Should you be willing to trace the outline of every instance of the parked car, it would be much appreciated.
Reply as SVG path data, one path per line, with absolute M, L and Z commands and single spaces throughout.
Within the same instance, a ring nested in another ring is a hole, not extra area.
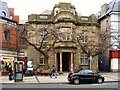
M 99 83 L 99 84 L 103 83 L 105 78 L 98 72 L 97 72 L 93 70 L 79 70 L 78 72 L 74 73 L 70 72 L 68 75 L 68 78 L 67 78 L 70 83 L 73 83 L 77 85 L 77 84 L 82 83 L 89 83 L 87 82 L 94 83 Z

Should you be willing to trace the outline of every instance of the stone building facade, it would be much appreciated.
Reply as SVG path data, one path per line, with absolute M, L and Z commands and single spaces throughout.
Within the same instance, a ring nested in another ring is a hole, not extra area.
M 94 35 L 93 32 L 98 32 L 99 30 L 99 25 L 97 21 L 97 18 L 93 14 L 89 16 L 79 16 L 75 9 L 75 7 L 69 3 L 63 3 L 59 2 L 61 3 L 55 5 L 52 11 L 48 10 L 47 10 L 41 14 L 32 14 L 28 16 L 28 23 L 37 30 L 37 27 L 44 27 L 57 30 L 60 32 L 65 33 L 61 36 L 61 40 L 60 41 L 55 43 L 54 47 L 48 52 L 49 56 L 48 61 L 48 65 L 49 69 L 51 69 L 53 64 L 55 64 L 57 68 L 57 71 L 71 71 L 75 69 L 80 69 L 80 67 L 84 68 L 85 69 L 90 69 L 89 60 L 86 55 L 82 50 L 76 41 L 71 38 L 72 33 L 74 32 L 86 32 L 87 30 L 87 34 L 85 33 L 83 35 L 84 38 L 83 43 L 84 43 L 88 42 L 85 40 L 90 38 L 89 37 L 90 35 Z M 35 69 L 38 68 L 43 69 L 45 68 L 44 57 L 42 59 L 42 55 L 40 55 L 38 51 L 35 50 L 32 46 L 28 45 L 28 51 L 27 53 L 28 57 L 28 61 L 31 60 L 33 60 Z M 92 63 L 92 69 L 98 70 L 98 56 L 97 56 L 93 58 Z M 39 43 L 37 41 L 37 36 L 33 38 L 31 42 L 35 43 Z M 33 29 L 28 29 L 28 33 L 33 32 L 34 32 Z M 98 41 L 98 38 L 97 37 L 93 39 L 97 39 L 95 40 Z

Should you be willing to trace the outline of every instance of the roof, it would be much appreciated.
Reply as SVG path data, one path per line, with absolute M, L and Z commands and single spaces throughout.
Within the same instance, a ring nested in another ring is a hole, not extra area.
M 70 4 L 72 3 L 63 2 L 59 2 L 59 4 L 55 4 L 55 6 L 53 7 L 57 8 L 55 7 L 64 8 L 74 8 L 75 10 L 75 6 L 73 5 Z
M 0 0 L 0 16 L 3 17 L 10 19 L 10 15 L 9 8 L 6 2 L 3 2 Z M 4 13 L 4 17 L 3 15 Z
M 40 14 L 43 14 L 51 15 L 52 10 L 45 10 L 45 11 Z
M 112 12 L 120 12 L 120 0 L 113 0 L 113 1 L 109 3 L 108 8 L 108 10 L 102 15 L 101 15 L 99 19 L 100 19 Z

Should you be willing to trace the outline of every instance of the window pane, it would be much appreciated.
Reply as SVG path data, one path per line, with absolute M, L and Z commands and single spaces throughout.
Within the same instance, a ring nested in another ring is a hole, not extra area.
M 83 30 L 82 33 L 82 42 L 87 42 L 88 40 L 88 31 L 87 30 Z
M 40 65 L 45 65 L 45 62 L 44 57 L 41 53 L 40 56 L 40 61 L 39 59 Z
M 80 57 L 80 64 L 84 65 L 88 65 L 88 61 L 87 54 L 81 54 Z
M 6 42 L 10 42 L 10 32 L 7 28 L 5 31 L 4 29 L 4 34 L 3 37 L 4 35 L 4 39 Z

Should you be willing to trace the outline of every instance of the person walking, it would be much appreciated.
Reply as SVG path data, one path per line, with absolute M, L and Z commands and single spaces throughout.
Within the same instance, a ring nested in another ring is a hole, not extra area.
M 51 79 L 54 75 L 56 79 L 57 78 L 56 71 L 56 69 L 54 65 L 53 64 L 52 73 L 50 77 Z
M 12 79 L 13 72 L 11 63 L 9 63 L 8 70 L 9 76 L 9 80 L 13 80 Z

